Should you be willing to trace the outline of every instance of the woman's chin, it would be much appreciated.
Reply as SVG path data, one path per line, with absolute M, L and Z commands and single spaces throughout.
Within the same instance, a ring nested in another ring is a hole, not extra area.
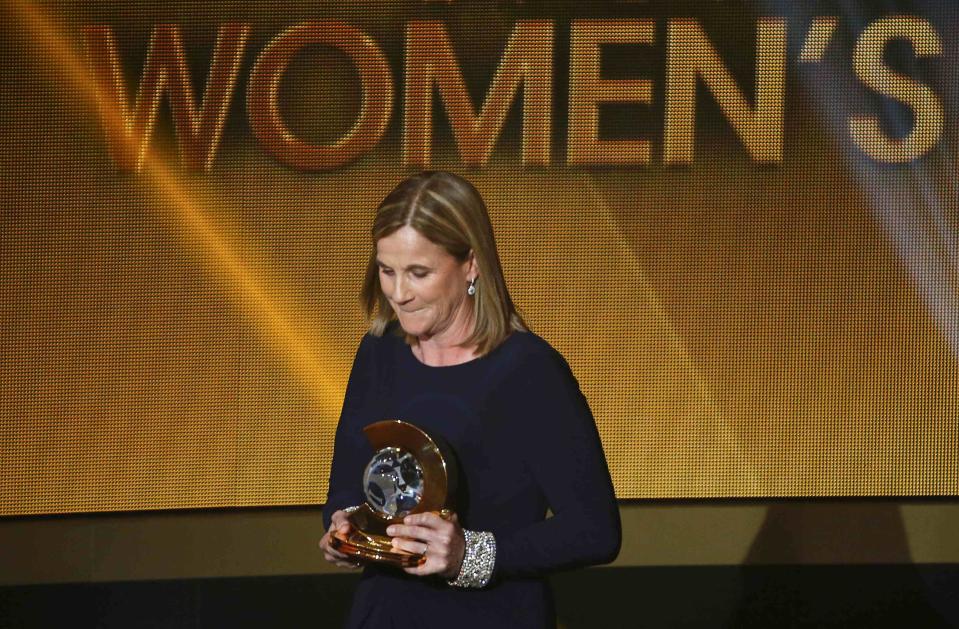
M 405 334 L 418 337 L 422 335 L 424 331 L 422 323 L 421 325 L 403 318 L 398 318 L 399 324 Z

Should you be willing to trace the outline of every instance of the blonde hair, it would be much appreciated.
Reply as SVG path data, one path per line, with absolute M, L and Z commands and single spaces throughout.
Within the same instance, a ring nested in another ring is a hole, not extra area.
M 465 262 L 472 251 L 478 272 L 473 302 L 474 330 L 463 343 L 464 347 L 475 347 L 478 354 L 486 354 L 505 340 L 513 330 L 524 331 L 528 329 L 513 303 L 507 289 L 495 243 L 492 227 L 484 201 L 473 185 L 461 177 L 443 171 L 427 171 L 403 180 L 387 195 L 378 208 L 371 231 L 373 245 L 361 293 L 361 300 L 370 323 L 370 333 L 381 337 L 395 315 L 380 286 L 375 243 L 407 225 L 434 243 L 442 247 L 458 261 Z M 415 344 L 417 338 L 405 335 L 408 343 Z

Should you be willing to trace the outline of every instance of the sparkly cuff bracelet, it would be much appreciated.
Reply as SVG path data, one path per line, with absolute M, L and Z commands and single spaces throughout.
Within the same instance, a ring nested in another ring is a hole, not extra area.
M 491 532 L 464 530 L 465 544 L 465 554 L 459 573 L 456 578 L 448 581 L 448 585 L 464 588 L 481 588 L 486 586 L 490 580 L 495 566 L 496 550 L 496 544 L 494 536 Z

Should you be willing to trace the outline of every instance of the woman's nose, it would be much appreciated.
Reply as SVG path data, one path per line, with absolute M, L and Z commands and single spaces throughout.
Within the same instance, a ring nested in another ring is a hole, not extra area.
M 399 273 L 394 280 L 393 293 L 392 297 L 395 302 L 402 303 L 409 301 L 412 297 L 407 283 Z

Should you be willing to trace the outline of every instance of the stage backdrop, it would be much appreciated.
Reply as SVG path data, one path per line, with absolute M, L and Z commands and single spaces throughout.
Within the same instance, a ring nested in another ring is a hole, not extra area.
M 959 494 L 959 224 L 956 130 L 959 126 L 959 8 L 948 2 L 714 2 L 418 1 L 324 2 L 35 2 L 12 0 L 3 7 L 0 97 L 2 212 L 0 279 L 0 513 L 7 515 L 180 508 L 317 504 L 325 499 L 333 436 L 351 359 L 365 327 L 358 300 L 375 206 L 402 177 L 426 168 L 455 171 L 472 179 L 488 201 L 509 285 L 530 326 L 565 354 L 593 408 L 620 499 L 804 496 L 934 496 Z

